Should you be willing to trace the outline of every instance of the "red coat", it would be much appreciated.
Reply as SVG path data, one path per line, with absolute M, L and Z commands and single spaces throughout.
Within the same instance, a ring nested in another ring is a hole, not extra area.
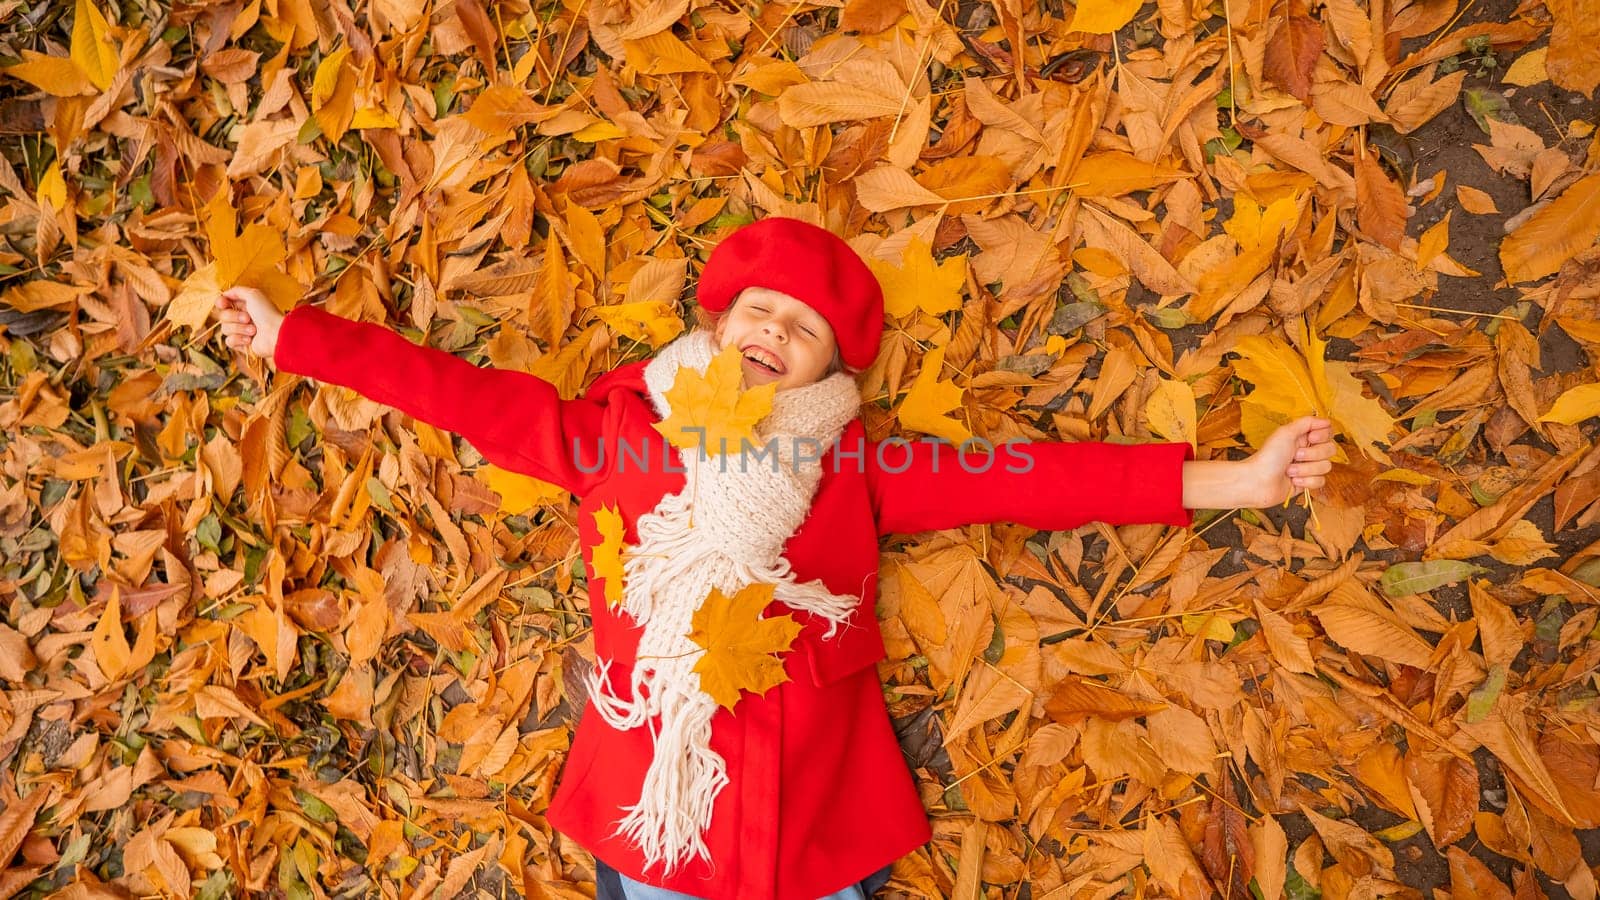
M 877 448 L 856 418 L 822 458 L 823 475 L 810 513 L 784 549 L 799 582 L 819 577 L 831 591 L 862 596 L 855 626 L 825 642 L 819 619 L 808 622 L 784 662 L 791 679 L 760 696 L 745 693 L 734 710 L 716 712 L 711 746 L 725 759 L 730 783 L 717 797 L 707 841 L 714 867 L 695 860 L 669 878 L 644 870 L 639 852 L 611 833 L 625 806 L 636 802 L 652 750 L 649 728 L 615 731 L 591 708 L 582 717 L 548 815 L 553 826 L 632 879 L 713 900 L 812 900 L 858 881 L 930 840 L 929 822 L 891 726 L 875 664 L 885 653 L 874 610 L 880 536 L 987 522 L 1016 522 L 1040 529 L 1069 529 L 1086 522 L 1191 524 L 1191 514 L 1181 504 L 1181 462 L 1192 457 L 1189 444 L 1033 443 L 1009 450 L 1032 458 L 1032 471 L 1013 473 L 1025 463 L 1001 449 L 983 474 L 962 468 L 954 446 L 920 441 Z M 592 515 L 603 503 L 619 509 L 631 544 L 635 520 L 685 483 L 680 456 L 664 466 L 641 360 L 597 377 L 579 400 L 561 400 L 551 384 L 523 372 L 481 368 L 445 352 L 418 346 L 384 327 L 343 320 L 315 307 L 299 307 L 283 323 L 275 359 L 279 368 L 345 386 L 464 438 L 493 464 L 559 485 L 580 497 L 578 520 L 591 598 L 603 596 L 603 583 L 593 579 L 590 552 L 601 540 Z M 591 603 L 595 655 L 614 661 L 610 683 L 624 693 L 641 632 L 624 613 Z M 617 441 L 654 452 L 646 473 L 631 456 L 617 473 Z M 769 614 L 808 616 L 775 602 Z M 971 469 L 982 469 L 983 453 L 968 456 Z M 605 466 L 595 467 L 601 445 L 608 447 Z

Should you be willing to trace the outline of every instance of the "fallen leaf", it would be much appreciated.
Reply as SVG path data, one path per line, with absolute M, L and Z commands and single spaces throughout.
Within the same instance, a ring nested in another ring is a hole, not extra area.
M 1397 251 L 1405 234 L 1406 200 L 1401 188 L 1388 178 L 1378 161 L 1376 151 L 1358 155 L 1356 162 L 1357 211 L 1362 230 L 1378 243 Z
M 772 603 L 774 586 L 769 584 L 751 584 L 729 597 L 714 588 L 694 614 L 689 638 L 705 651 L 694 666 L 702 688 L 722 707 L 733 710 L 743 690 L 762 695 L 772 687 L 789 680 L 779 655 L 788 651 L 802 627 L 788 614 L 763 619 L 762 612 Z
M 1281 22 L 1267 43 L 1263 66 L 1263 74 L 1276 85 L 1301 100 L 1310 102 L 1311 77 L 1325 45 L 1321 24 L 1304 14 L 1291 14 Z
M 963 390 L 951 382 L 940 380 L 944 364 L 945 348 L 939 347 L 931 350 L 924 356 L 919 372 L 897 412 L 901 425 L 908 429 L 940 437 L 958 445 L 974 437 L 963 422 L 948 414 L 961 409 Z
M 1135 699 L 1099 682 L 1068 675 L 1060 682 L 1045 703 L 1046 710 L 1053 720 L 1066 724 L 1074 724 L 1090 717 L 1111 721 L 1119 721 L 1146 715 L 1167 708 L 1167 703 Z
M 1539 417 L 1539 421 L 1551 421 L 1569 425 L 1575 425 L 1591 417 L 1600 416 L 1600 384 L 1592 383 L 1577 386 L 1564 391 L 1557 399 L 1549 411 Z
M 1508 281 L 1513 283 L 1533 280 L 1555 273 L 1568 259 L 1592 245 L 1600 234 L 1600 173 L 1580 179 L 1571 185 L 1560 197 L 1531 216 L 1501 242 L 1500 259 Z
M 1476 215 L 1497 214 L 1499 211 L 1493 198 L 1484 191 L 1465 185 L 1458 185 L 1456 189 L 1456 196 L 1463 209 Z
M 597 578 L 605 579 L 604 597 L 609 607 L 616 608 L 622 603 L 624 592 L 624 524 L 616 509 L 609 505 L 602 505 L 593 511 L 595 525 L 602 537 L 601 543 L 594 548 L 591 554 L 591 564 Z
M 1143 4 L 1143 0 L 1086 0 L 1074 6 L 1074 13 L 1066 30 L 1099 34 L 1108 34 L 1116 31 L 1127 25 Z
M 737 347 L 730 345 L 714 356 L 703 374 L 687 366 L 679 369 L 673 385 L 665 394 L 671 415 L 651 426 L 676 446 L 689 450 L 698 450 L 710 457 L 737 450 L 755 436 L 755 427 L 770 412 L 776 385 L 770 382 L 747 390 L 743 387 L 743 358 Z
M 904 319 L 920 309 L 929 315 L 939 316 L 960 308 L 967 274 L 966 258 L 962 255 L 935 262 L 928 243 L 914 236 L 905 246 L 898 265 L 872 259 L 867 261 L 883 289 L 885 309 L 889 315 Z
M 1526 87 L 1530 87 L 1548 80 L 1549 75 L 1546 69 L 1546 57 L 1549 47 L 1541 47 L 1519 56 L 1506 70 L 1501 80 L 1505 83 Z

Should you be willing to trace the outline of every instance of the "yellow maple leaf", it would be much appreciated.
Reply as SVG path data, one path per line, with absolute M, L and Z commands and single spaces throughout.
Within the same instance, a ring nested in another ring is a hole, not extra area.
M 958 445 L 974 436 L 962 421 L 946 414 L 961 407 L 963 390 L 951 382 L 938 380 L 938 376 L 942 370 L 945 348 L 937 346 L 925 355 L 920 370 L 897 413 L 900 423 L 907 428 L 944 438 Z
M 1241 248 L 1247 250 L 1260 247 L 1273 247 L 1299 221 L 1299 194 L 1294 194 L 1279 198 L 1263 207 L 1247 196 L 1240 194 L 1235 197 L 1234 213 L 1224 225 L 1224 230 L 1237 241 Z
M 1394 423 L 1377 399 L 1366 397 L 1347 363 L 1326 359 L 1326 343 L 1309 328 L 1302 332 L 1307 352 L 1304 356 L 1280 337 L 1254 334 L 1241 339 L 1234 349 L 1239 357 L 1232 362 L 1235 373 L 1255 387 L 1241 403 L 1241 429 L 1250 445 L 1260 447 L 1275 428 L 1301 416 L 1314 415 L 1332 420 L 1337 432 L 1348 436 L 1364 454 L 1387 462 L 1387 457 L 1375 444 L 1386 441 Z
M 936 263 L 929 244 L 919 238 L 912 238 L 903 250 L 899 265 L 877 260 L 867 260 L 883 289 L 886 312 L 897 318 L 905 318 L 919 308 L 931 315 L 937 316 L 959 308 L 967 270 L 967 256 L 958 256 Z
M 109 37 L 109 23 L 96 7 L 87 0 L 77 0 L 69 54 L 65 59 L 27 50 L 22 51 L 24 62 L 7 68 L 5 73 L 31 83 L 54 96 L 65 97 L 92 94 L 109 88 L 119 68 L 117 44 Z
M 1326 342 L 1302 319 L 1300 326 L 1308 351 L 1308 368 L 1335 426 L 1350 438 L 1364 454 L 1387 463 L 1389 458 L 1376 446 L 1379 442 L 1387 443 L 1394 421 L 1384 409 L 1380 401 L 1363 395 L 1361 384 L 1347 363 L 1326 359 Z
M 603 505 L 593 512 L 594 521 L 602 536 L 602 542 L 594 547 L 591 557 L 591 566 L 595 577 L 603 579 L 605 587 L 604 596 L 609 608 L 614 608 L 622 604 L 624 585 L 623 552 L 624 526 L 619 514 L 613 506 Z
M 683 449 L 703 448 L 708 457 L 740 450 L 744 440 L 754 441 L 754 427 L 770 413 L 776 384 L 769 383 L 747 390 L 743 389 L 742 357 L 737 347 L 730 344 L 713 358 L 703 375 L 687 366 L 679 368 L 673 386 L 665 393 L 672 415 L 652 426 L 674 445 Z
M 500 512 L 510 515 L 520 514 L 544 503 L 561 501 L 568 493 L 558 486 L 523 474 L 512 472 L 487 463 L 477 472 L 477 477 L 500 496 Z
M 685 325 L 668 302 L 657 300 L 632 302 L 592 307 L 594 311 L 605 324 L 621 336 L 634 340 L 647 342 L 653 349 L 659 348 L 682 333 Z
M 773 600 L 774 586 L 770 584 L 750 584 L 730 598 L 714 588 L 693 616 L 689 639 L 706 651 L 694 667 L 703 689 L 721 706 L 731 710 L 738 701 L 741 689 L 761 695 L 774 686 L 789 680 L 778 655 L 789 650 L 802 627 L 788 614 L 762 619 L 761 613 Z
M 224 187 L 205 207 L 205 226 L 214 260 L 216 290 L 223 291 L 240 284 L 262 290 L 285 313 L 296 305 L 303 292 L 303 286 L 281 269 L 287 255 L 282 233 L 266 225 L 250 223 L 239 233 L 236 212 L 229 201 L 228 190 Z

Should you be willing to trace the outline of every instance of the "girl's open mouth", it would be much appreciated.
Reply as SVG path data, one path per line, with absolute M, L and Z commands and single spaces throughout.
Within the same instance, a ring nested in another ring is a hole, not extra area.
M 778 375 L 784 374 L 778 367 L 764 360 L 760 351 L 756 349 L 750 349 L 745 351 L 744 360 L 752 365 L 759 371 L 769 374 Z

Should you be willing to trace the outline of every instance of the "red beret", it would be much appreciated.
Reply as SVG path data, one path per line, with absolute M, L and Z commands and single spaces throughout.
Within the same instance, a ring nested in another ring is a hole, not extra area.
M 872 271 L 845 241 L 825 229 L 797 219 L 769 216 L 735 230 L 717 245 L 701 272 L 696 293 L 699 305 L 712 312 L 721 312 L 747 287 L 762 287 L 782 292 L 808 304 L 830 322 L 844 362 L 858 371 L 869 367 L 878 353 L 885 315 L 882 290 Z

